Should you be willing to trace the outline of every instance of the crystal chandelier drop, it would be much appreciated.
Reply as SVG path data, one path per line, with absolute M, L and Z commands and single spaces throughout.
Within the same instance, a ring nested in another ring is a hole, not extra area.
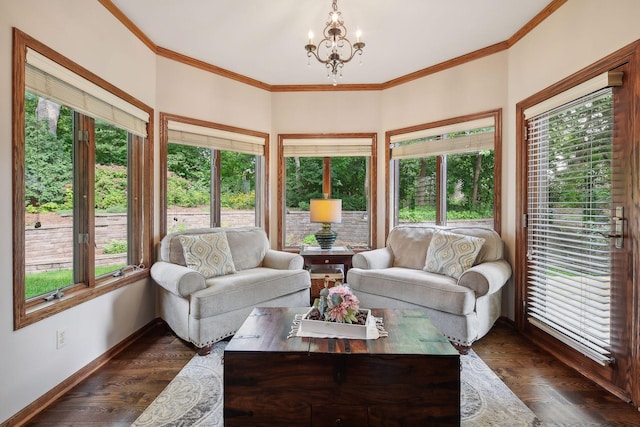
M 332 10 L 329 14 L 329 19 L 326 23 L 323 33 L 323 38 L 317 46 L 313 42 L 313 34 L 310 30 L 308 43 L 305 47 L 309 61 L 309 66 L 311 56 L 314 56 L 317 60 L 325 65 L 327 69 L 327 77 L 333 79 L 333 86 L 337 85 L 337 78 L 342 76 L 342 69 L 344 64 L 352 60 L 356 54 L 362 55 L 362 53 L 365 43 L 361 41 L 361 35 L 359 29 L 356 34 L 356 42 L 352 43 L 347 37 L 347 30 L 337 5 L 337 0 L 333 0 L 332 5 Z

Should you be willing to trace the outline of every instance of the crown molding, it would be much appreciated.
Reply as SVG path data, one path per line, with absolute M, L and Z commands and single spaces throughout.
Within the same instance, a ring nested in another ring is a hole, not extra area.
M 106 9 L 149 48 L 153 52 L 158 55 L 232 80 L 272 92 L 304 92 L 335 91 L 378 91 L 392 88 L 465 63 L 509 49 L 569 0 L 553 0 L 541 11 L 518 31 L 507 40 L 495 44 L 457 57 L 383 83 L 334 85 L 329 84 L 299 85 L 271 85 L 222 68 L 171 50 L 158 46 L 145 34 L 110 0 L 98 0 Z

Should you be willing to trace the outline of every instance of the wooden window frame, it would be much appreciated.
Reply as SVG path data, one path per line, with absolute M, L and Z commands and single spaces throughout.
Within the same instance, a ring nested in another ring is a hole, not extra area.
M 286 165 L 284 153 L 284 141 L 288 139 L 343 139 L 362 138 L 371 140 L 371 153 L 369 161 L 370 166 L 368 187 L 370 195 L 369 204 L 369 246 L 375 247 L 377 240 L 377 139 L 377 133 L 341 133 L 329 134 L 318 133 L 314 134 L 278 134 L 278 159 L 277 172 L 278 176 L 277 193 L 277 228 L 278 232 L 277 239 L 277 249 L 288 251 L 297 251 L 298 247 L 285 247 L 285 233 L 284 226 L 286 207 L 286 202 L 285 198 L 286 190 Z M 330 157 L 317 156 L 323 158 L 323 192 L 330 193 L 331 186 L 330 183 L 331 178 Z M 340 157 L 339 154 L 335 157 Z
M 263 165 L 256 165 L 256 175 L 257 179 L 256 188 L 260 190 L 260 195 L 256 190 L 256 226 L 263 228 L 268 236 L 269 230 L 269 212 L 267 208 L 269 175 L 269 134 L 262 132 L 201 120 L 164 112 L 160 112 L 159 116 L 160 124 L 160 140 L 159 144 L 160 158 L 159 162 L 160 170 L 160 234 L 162 239 L 168 232 L 167 215 L 167 193 L 168 185 L 167 181 L 168 173 L 167 169 L 168 163 L 169 121 L 173 121 L 191 125 L 199 126 L 227 132 L 235 133 L 264 139 L 264 156 Z M 215 198 L 218 202 L 210 213 L 216 224 L 220 224 L 221 207 L 220 202 L 220 178 L 219 173 L 215 176 L 216 182 L 211 182 Z M 220 172 L 221 162 L 221 155 L 214 155 L 212 159 L 215 170 Z M 258 176 L 261 170 L 264 170 L 263 176 Z
M 149 131 L 143 146 L 132 155 L 131 159 L 136 159 L 140 162 L 128 171 L 135 171 L 129 182 L 137 202 L 128 212 L 129 222 L 133 224 L 128 234 L 139 236 L 128 253 L 142 263 L 140 268 L 117 277 L 105 276 L 96 279 L 92 268 L 95 262 L 91 243 L 79 256 L 82 260 L 80 271 L 81 281 L 65 289 L 63 298 L 45 302 L 39 297 L 25 300 L 25 179 L 25 117 L 24 113 L 25 97 L 25 68 L 27 49 L 32 49 L 87 80 L 149 114 L 148 130 L 153 128 L 153 109 L 30 36 L 15 28 L 13 32 L 12 130 L 13 170 L 13 272 L 14 302 L 14 331 L 105 294 L 128 284 L 147 278 L 153 257 L 153 133 Z M 93 202 L 93 189 L 86 201 L 85 210 L 89 215 L 82 215 L 81 226 L 89 231 L 92 242 L 94 233 L 92 209 L 87 209 Z M 85 175 L 82 181 L 90 182 L 93 175 L 91 168 L 82 168 L 75 172 Z M 88 130 L 93 131 L 93 120 L 81 116 L 80 123 Z M 94 150 L 82 150 L 81 155 L 90 160 Z
M 472 121 L 489 117 L 493 117 L 494 123 L 494 202 L 493 229 L 501 235 L 502 165 L 502 109 L 496 109 L 487 111 L 404 128 L 386 132 L 385 138 L 386 142 L 386 162 L 387 167 L 385 179 L 389 186 L 388 190 L 390 195 L 387 199 L 385 216 L 387 220 L 385 226 L 385 236 L 389 234 L 391 228 L 395 226 L 395 203 L 397 190 L 390 174 L 397 168 L 393 166 L 391 138 L 395 136 L 405 134 Z M 436 184 L 439 189 L 441 185 L 441 157 L 437 156 L 437 164 Z M 442 221 L 440 200 L 439 196 L 436 200 L 436 222 Z

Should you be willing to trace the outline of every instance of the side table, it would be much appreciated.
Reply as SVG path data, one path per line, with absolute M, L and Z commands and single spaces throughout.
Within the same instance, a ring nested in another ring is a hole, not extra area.
M 331 250 L 324 250 L 317 246 L 303 246 L 300 251 L 300 255 L 304 258 L 304 267 L 308 269 L 314 265 L 323 265 L 340 264 L 344 265 L 344 277 L 346 278 L 347 272 L 351 266 L 354 251 L 348 247 L 342 246 L 333 247 Z

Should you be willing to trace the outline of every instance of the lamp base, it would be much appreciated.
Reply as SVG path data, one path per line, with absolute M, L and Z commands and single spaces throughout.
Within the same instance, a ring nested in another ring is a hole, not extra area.
M 337 233 L 331 229 L 331 223 L 323 223 L 322 229 L 318 231 L 315 235 L 316 240 L 320 246 L 321 249 L 326 250 L 330 250 L 335 242 L 337 235 Z

